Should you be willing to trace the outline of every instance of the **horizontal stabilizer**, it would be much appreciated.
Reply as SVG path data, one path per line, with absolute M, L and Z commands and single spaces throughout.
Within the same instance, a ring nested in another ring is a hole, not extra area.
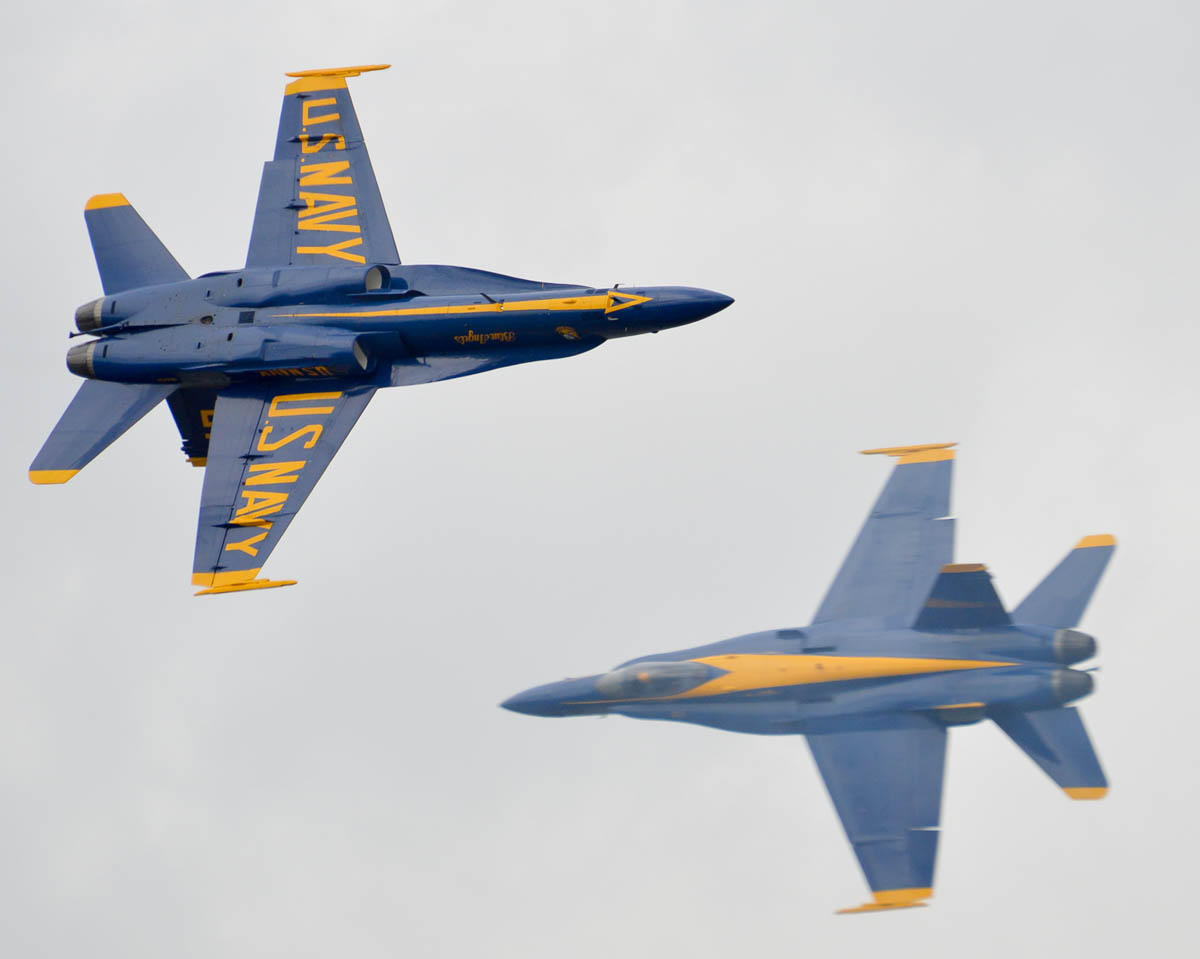
M 141 287 L 187 280 L 189 276 L 121 193 L 94 195 L 85 206 L 85 218 L 104 292 L 110 294 Z
M 1077 708 L 1061 707 L 1053 709 L 1027 712 L 1006 711 L 993 714 L 996 724 L 1057 784 L 1073 799 L 1099 799 L 1107 793 L 1107 782 Z
M 925 630 L 983 628 L 1009 625 L 1011 621 L 992 584 L 990 575 L 982 564 L 951 564 L 943 566 L 924 605 L 914 624 L 914 629 Z
M 30 469 L 30 479 L 36 484 L 54 484 L 65 483 L 173 391 L 174 385 L 131 385 L 88 379 L 82 385 L 37 455 Z
M 1112 535 L 1094 535 L 1083 538 L 1076 546 L 1046 577 L 1013 612 L 1013 620 L 1018 623 L 1070 629 L 1078 624 L 1115 549 L 1116 541 Z

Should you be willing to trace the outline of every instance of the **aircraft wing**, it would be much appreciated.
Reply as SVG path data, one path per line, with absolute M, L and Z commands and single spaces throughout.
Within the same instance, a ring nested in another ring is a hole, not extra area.
M 288 73 L 296 79 L 286 86 L 273 160 L 265 163 L 247 258 L 246 267 L 315 266 L 329 267 L 376 263 L 395 264 L 400 262 L 387 216 L 345 78 L 385 68 L 386 64 Z
M 843 619 L 873 619 L 884 625 L 908 626 L 914 621 L 942 567 L 952 562 L 954 522 L 949 516 L 954 443 L 862 451 L 869 454 L 884 453 L 899 459 L 814 618 L 814 623 Z
M 808 735 L 808 744 L 874 896 L 874 902 L 842 912 L 854 912 L 922 905 L 922 900 L 931 896 L 937 845 L 947 729 L 935 720 L 912 714 L 898 714 L 872 726 L 866 723 L 843 731 Z
M 207 588 L 201 592 L 225 592 L 291 583 L 254 579 L 376 391 L 374 385 L 325 379 L 307 390 L 293 382 L 228 388 L 217 395 L 208 448 L 195 551 L 193 584 Z

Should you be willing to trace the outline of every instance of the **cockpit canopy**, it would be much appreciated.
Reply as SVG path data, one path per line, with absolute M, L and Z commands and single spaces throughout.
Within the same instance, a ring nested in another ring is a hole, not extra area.
M 678 662 L 654 661 L 633 664 L 616 669 L 596 679 L 596 690 L 609 699 L 633 699 L 665 697 L 685 692 L 703 684 L 719 672 L 704 664 L 690 661 Z

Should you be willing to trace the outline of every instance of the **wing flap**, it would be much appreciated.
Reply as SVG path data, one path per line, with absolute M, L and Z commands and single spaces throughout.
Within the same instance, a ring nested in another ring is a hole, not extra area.
M 325 381 L 306 390 L 293 383 L 234 388 L 220 393 L 217 398 L 202 494 L 193 569 L 193 584 L 212 590 L 253 583 L 261 568 L 359 418 L 376 388 L 353 382 Z

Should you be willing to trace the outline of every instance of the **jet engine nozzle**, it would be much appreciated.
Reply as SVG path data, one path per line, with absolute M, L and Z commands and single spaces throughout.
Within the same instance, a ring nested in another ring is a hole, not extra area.
M 78 330 L 82 333 L 90 333 L 104 326 L 103 311 L 107 297 L 101 297 L 77 307 L 75 314 L 75 323 Z
M 96 341 L 80 344 L 71 347 L 68 351 L 66 357 L 66 364 L 69 371 L 78 376 L 86 378 L 95 378 L 94 356 L 97 345 Z
M 1088 659 L 1096 655 L 1097 645 L 1095 638 L 1088 634 L 1072 629 L 1060 629 L 1055 633 L 1053 641 L 1053 653 L 1057 662 L 1068 665 Z
M 1054 696 L 1061 705 L 1083 697 L 1091 693 L 1094 687 L 1094 682 L 1091 673 L 1069 669 L 1062 669 L 1054 672 L 1052 679 L 1052 685 Z

